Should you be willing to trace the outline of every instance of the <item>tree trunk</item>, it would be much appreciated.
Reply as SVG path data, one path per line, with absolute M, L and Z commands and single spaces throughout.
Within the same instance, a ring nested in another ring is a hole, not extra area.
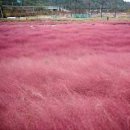
M 103 16 L 103 4 L 101 4 L 100 9 L 100 13 L 102 19 Z
M 117 9 L 115 9 L 115 13 L 114 15 L 115 19 L 117 15 Z
M 117 13 L 117 0 L 115 0 L 115 12 L 114 17 L 116 17 Z
M 2 7 L 0 7 L 0 11 L 1 17 L 2 19 L 4 17 Z

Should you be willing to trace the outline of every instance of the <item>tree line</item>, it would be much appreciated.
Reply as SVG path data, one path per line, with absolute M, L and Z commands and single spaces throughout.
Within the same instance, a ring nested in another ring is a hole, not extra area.
M 77 8 L 86 8 L 93 9 L 98 8 L 102 6 L 104 8 L 109 8 L 113 6 L 116 6 L 121 9 L 122 8 L 123 8 L 126 3 L 127 2 L 125 2 L 122 0 L 0 0 L 0 4 L 1 3 L 5 5 L 25 5 L 23 6 L 30 5 L 50 5 L 61 6 L 65 6 L 65 7 L 70 9 Z
M 96 10 L 100 10 L 101 16 L 102 18 L 102 13 L 103 11 L 107 11 L 111 12 L 109 11 L 115 12 L 115 16 L 117 11 L 124 11 L 128 8 L 130 7 L 128 6 L 127 2 L 124 2 L 124 0 L 0 0 L 0 5 L 9 5 L 26 6 L 57 6 L 62 7 L 69 10 L 75 10 L 75 12 L 79 11 L 79 12 L 83 10 L 87 10 L 91 12 L 91 11 Z
M 73 8 L 73 6 L 85 8 L 87 8 L 91 6 L 92 8 L 96 8 L 100 6 L 110 7 L 111 5 L 115 5 L 120 6 L 124 4 L 125 2 L 122 0 L 0 0 L 0 3 L 8 5 L 13 5 L 11 4 L 18 5 L 26 5 L 24 6 L 29 5 L 49 5 L 47 4 L 56 5 L 61 5 L 66 6 L 70 8 Z

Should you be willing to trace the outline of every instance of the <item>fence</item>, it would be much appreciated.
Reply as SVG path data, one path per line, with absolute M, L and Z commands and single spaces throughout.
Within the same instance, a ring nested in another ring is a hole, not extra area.
M 70 9 L 65 9 L 64 7 L 60 6 L 22 6 L 14 5 L 16 6 L 8 5 L 3 5 L 1 10 L 0 8 L 0 15 L 6 17 L 21 17 L 36 16 L 43 15 L 41 16 L 46 16 L 54 18 L 58 18 L 59 16 L 77 18 L 89 18 L 93 16 L 93 17 L 98 16 L 100 16 L 100 9 L 95 9 L 97 10 L 91 9 L 93 10 L 87 9 L 79 9 L 77 8 L 69 10 Z M 103 9 L 104 14 L 105 13 L 110 12 L 110 10 L 108 11 L 107 9 Z
M 2 6 L 3 10 L 3 13 L 5 17 L 23 17 L 30 16 L 45 15 L 53 15 L 66 14 L 70 13 L 70 11 L 65 9 L 61 7 L 51 6 L 14 6 L 8 5 L 4 5 Z
M 3 5 L 2 8 L 4 17 L 23 17 L 34 16 L 41 15 L 52 16 L 52 18 L 56 18 L 60 16 L 63 16 L 77 18 L 90 18 L 91 15 L 90 14 L 85 8 L 85 10 L 75 11 L 76 10 L 71 10 L 71 11 L 66 9 L 61 6 L 60 7 L 58 6 L 17 6 L 7 5 Z

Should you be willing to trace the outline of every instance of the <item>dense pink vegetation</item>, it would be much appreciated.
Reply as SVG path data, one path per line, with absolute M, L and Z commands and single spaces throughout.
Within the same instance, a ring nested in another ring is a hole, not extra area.
M 0 130 L 130 130 L 130 24 L 121 24 L 111 23 L 107 24 L 97 23 L 92 24 L 88 23 L 79 24 L 45 25 L 42 23 L 35 23 L 0 23 Z

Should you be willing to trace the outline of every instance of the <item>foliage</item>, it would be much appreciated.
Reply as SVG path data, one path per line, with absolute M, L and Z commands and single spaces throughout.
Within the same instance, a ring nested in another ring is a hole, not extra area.
M 2 0 L 0 0 L 0 7 L 2 4 Z
M 90 9 L 88 10 L 94 9 L 98 9 L 102 8 L 109 9 L 115 10 L 113 9 L 119 10 L 123 10 L 127 7 L 128 9 L 127 3 L 122 0 L 0 0 L 0 4 L 1 3 L 8 5 L 24 5 L 24 6 L 28 5 L 33 6 L 31 5 L 36 6 L 45 6 L 43 5 L 50 6 L 60 6 L 70 10 L 79 9 Z

